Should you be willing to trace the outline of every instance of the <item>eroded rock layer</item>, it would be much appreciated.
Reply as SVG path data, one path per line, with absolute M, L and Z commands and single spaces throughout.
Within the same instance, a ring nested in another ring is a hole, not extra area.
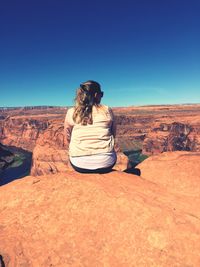
M 200 105 L 176 105 L 172 106 L 152 106 L 142 107 L 114 108 L 117 124 L 116 148 L 119 153 L 123 151 L 138 151 L 142 150 L 143 153 L 148 155 L 157 154 L 167 151 L 200 151 Z M 27 109 L 5 110 L 1 111 L 0 122 L 0 143 L 19 147 L 33 152 L 33 160 L 31 174 L 36 175 L 55 173 L 69 169 L 67 154 L 67 146 L 63 130 L 63 126 L 66 109 L 62 108 L 51 108 L 39 109 Z M 120 154 L 116 169 L 122 170 L 126 168 L 128 163 L 126 158 Z

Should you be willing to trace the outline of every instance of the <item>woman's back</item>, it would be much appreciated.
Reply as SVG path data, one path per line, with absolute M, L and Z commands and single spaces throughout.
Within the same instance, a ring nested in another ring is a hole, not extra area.
M 66 118 L 69 124 L 73 126 L 69 148 L 69 155 L 73 157 L 78 156 L 83 156 L 109 152 L 113 151 L 114 147 L 114 120 L 112 110 L 107 106 L 103 105 L 95 106 L 95 104 L 92 108 L 92 117 L 93 123 L 91 124 L 83 125 L 79 123 L 78 124 L 73 121 L 74 108 L 70 108 L 67 113 Z
M 81 84 L 76 93 L 75 106 L 67 111 L 64 128 L 67 140 L 69 144 L 69 159 L 72 166 L 76 171 L 84 173 L 103 173 L 111 171 L 117 160 L 116 154 L 114 148 L 115 126 L 115 122 L 112 109 L 107 106 L 99 104 L 104 94 L 99 83 L 90 80 Z

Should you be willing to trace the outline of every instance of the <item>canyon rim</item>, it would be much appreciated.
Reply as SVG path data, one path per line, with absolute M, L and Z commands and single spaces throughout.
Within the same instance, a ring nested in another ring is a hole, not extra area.
M 0 117 L 0 134 L 1 152 L 3 156 L 2 166 L 9 165 L 13 155 L 5 149 L 10 146 L 21 148 L 32 153 L 32 163 L 30 175 L 12 181 L 0 187 L 0 210 L 1 214 L 0 229 L 0 244 L 1 266 L 110 266 L 114 267 L 133 266 L 158 266 L 195 267 L 200 266 L 199 246 L 200 242 L 200 216 L 199 212 L 200 198 L 199 186 L 200 160 L 200 105 L 180 105 L 168 106 L 159 106 L 119 108 L 114 109 L 117 122 L 117 127 L 116 149 L 119 156 L 119 160 L 114 171 L 108 174 L 101 175 L 97 174 L 93 175 L 75 173 L 68 164 L 67 146 L 63 133 L 63 121 L 66 112 L 66 108 L 25 109 L 3 110 Z M 128 158 L 123 153 L 136 152 L 148 157 L 135 166 L 142 172 L 140 176 L 124 172 L 131 163 L 132 157 Z

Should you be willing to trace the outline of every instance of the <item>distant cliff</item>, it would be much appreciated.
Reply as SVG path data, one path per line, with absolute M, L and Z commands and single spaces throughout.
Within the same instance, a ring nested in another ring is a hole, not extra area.
M 120 152 L 129 151 L 142 150 L 144 154 L 152 155 L 167 151 L 200 151 L 200 119 L 199 106 L 195 105 L 188 107 L 165 107 L 118 108 L 114 108 L 117 126 L 116 150 L 120 153 L 118 165 L 120 169 L 126 168 L 127 162 L 126 157 Z M 63 126 L 66 109 L 56 108 L 50 108 L 43 110 L 37 108 L 33 110 L 10 110 L 0 113 L 0 143 L 7 145 L 17 146 L 29 151 L 33 152 L 32 175 L 39 175 L 59 172 L 68 168 L 67 146 L 63 130 Z
M 24 110 L 41 110 L 45 109 L 43 110 L 52 109 L 63 109 L 63 107 L 51 106 L 44 106 L 40 105 L 42 106 L 30 106 L 14 107 L 0 107 L 0 112 L 12 111 L 15 110 L 19 111 L 19 110 L 23 111 Z
M 152 154 L 169 151 L 200 151 L 200 125 L 193 126 L 189 123 L 172 122 L 174 123 L 162 123 L 157 127 L 152 127 L 145 139 L 143 145 L 143 149 L 144 153 Z

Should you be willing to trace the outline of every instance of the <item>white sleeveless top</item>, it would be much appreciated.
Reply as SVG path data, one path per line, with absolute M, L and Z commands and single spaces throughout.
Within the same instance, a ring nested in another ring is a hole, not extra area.
M 65 133 L 68 137 L 69 141 L 69 157 L 89 156 L 102 154 L 107 158 L 109 154 L 105 154 L 114 151 L 114 137 L 115 133 L 114 128 L 114 119 L 112 109 L 107 106 L 101 105 L 101 108 L 96 108 L 98 107 L 93 106 L 92 114 L 93 118 L 93 125 L 83 125 L 74 123 L 73 116 L 74 108 L 68 109 L 65 120 Z

